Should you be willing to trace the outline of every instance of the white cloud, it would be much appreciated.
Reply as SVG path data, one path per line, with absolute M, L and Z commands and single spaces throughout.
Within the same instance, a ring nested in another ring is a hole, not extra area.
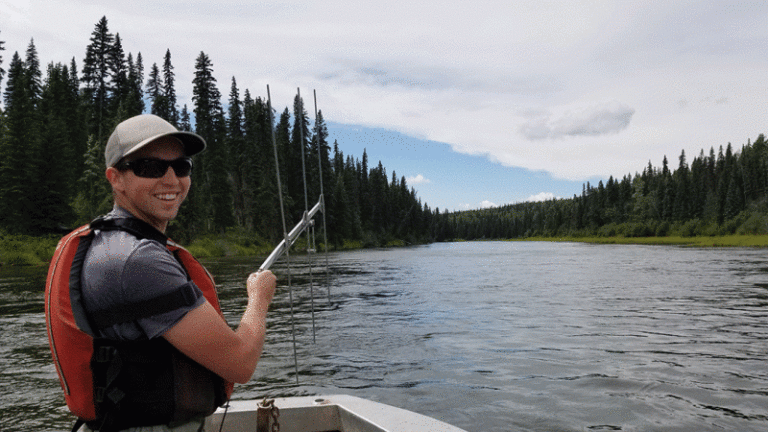
M 411 185 L 418 184 L 424 184 L 431 183 L 431 180 L 430 180 L 426 178 L 421 174 L 419 174 L 414 177 L 407 177 L 406 179 L 406 183 Z
M 497 204 L 487 200 L 483 200 L 480 204 L 480 208 L 488 208 L 497 207 Z
M 549 115 L 530 120 L 521 126 L 520 131 L 528 140 L 555 139 L 566 137 L 593 136 L 616 134 L 627 128 L 636 110 L 616 101 L 605 104 L 601 104 L 575 110 L 569 110 L 556 116 Z
M 549 192 L 541 192 L 541 193 L 534 195 L 531 196 L 526 199 L 526 202 L 541 202 L 550 200 L 555 199 L 555 197 L 553 193 Z

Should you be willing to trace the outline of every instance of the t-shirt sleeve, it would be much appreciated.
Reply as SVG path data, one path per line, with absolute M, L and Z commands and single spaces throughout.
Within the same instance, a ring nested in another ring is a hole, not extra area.
M 131 302 L 139 302 L 165 295 L 180 289 L 188 284 L 192 285 L 195 301 L 190 305 L 177 308 L 172 311 L 137 319 L 136 323 L 149 339 L 155 338 L 163 334 L 181 320 L 187 313 L 203 304 L 206 300 L 201 291 L 193 282 L 189 281 L 186 273 L 181 265 L 167 249 L 157 242 L 148 240 L 141 240 L 127 261 L 122 274 L 122 287 L 124 298 Z

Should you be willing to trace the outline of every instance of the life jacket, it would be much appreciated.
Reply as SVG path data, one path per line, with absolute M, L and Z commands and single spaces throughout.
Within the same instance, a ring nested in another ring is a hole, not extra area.
M 223 318 L 212 276 L 187 250 L 173 242 L 148 224 L 138 219 L 100 219 L 81 227 L 61 239 L 52 258 L 46 282 L 45 299 L 46 321 L 51 352 L 70 411 L 92 428 L 105 432 L 136 426 L 176 423 L 211 414 L 228 400 L 234 386 L 184 355 L 162 337 L 147 341 L 116 341 L 98 337 L 96 330 L 115 324 L 174 310 L 180 306 L 193 304 L 195 296 L 189 283 L 173 293 L 133 305 L 121 305 L 121 309 L 95 315 L 86 314 L 82 299 L 81 278 L 83 262 L 96 230 L 124 230 L 140 239 L 149 238 L 163 243 L 182 265 L 189 277 Z

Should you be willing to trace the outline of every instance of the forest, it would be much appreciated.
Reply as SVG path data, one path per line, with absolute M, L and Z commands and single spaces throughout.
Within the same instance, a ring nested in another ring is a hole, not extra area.
M 737 152 L 729 142 L 724 151 L 721 145 L 717 153 L 711 147 L 708 155 L 702 151 L 689 165 L 684 150 L 679 157 L 677 169 L 670 169 L 666 155 L 660 168 L 649 163 L 642 173 L 624 176 L 621 180 L 610 177 L 605 184 L 602 180 L 596 185 L 584 184 L 581 194 L 571 198 L 508 205 L 495 208 L 447 214 L 435 218 L 432 235 L 437 242 L 452 239 L 492 239 L 538 237 L 662 237 L 673 235 L 682 237 L 705 236 L 721 236 L 734 234 L 761 235 L 768 233 L 768 209 L 766 193 L 768 189 L 768 148 L 764 135 L 760 134 L 753 142 L 748 142 Z
M 52 62 L 42 68 L 33 39 L 22 56 L 16 51 L 5 69 L 0 69 L 0 84 L 4 84 L 3 107 L 0 116 L 0 233 L 38 235 L 64 232 L 111 210 L 111 191 L 104 177 L 104 147 L 116 124 L 137 114 L 149 112 L 167 120 L 182 130 L 193 131 L 205 138 L 209 149 L 195 157 L 191 192 L 167 232 L 175 239 L 185 244 L 202 235 L 235 232 L 251 234 L 271 244 L 283 237 L 272 134 L 276 142 L 288 228 L 300 219 L 308 200 L 310 208 L 320 197 L 320 172 L 323 180 L 329 243 L 337 246 L 350 239 L 366 246 L 384 245 L 394 240 L 410 243 L 427 241 L 432 211 L 419 201 L 415 191 L 392 171 L 391 178 L 381 163 L 369 165 L 367 151 L 359 158 L 344 155 L 336 142 L 329 146 L 327 129 L 320 109 L 313 124 L 298 90 L 291 107 L 271 114 L 267 99 L 239 89 L 234 76 L 225 101 L 214 76 L 213 61 L 202 51 L 195 61 L 192 96 L 193 106 L 178 106 L 171 52 L 148 68 L 146 76 L 143 55 L 124 52 L 120 35 L 109 31 L 107 18 L 103 16 L 95 26 L 80 65 L 74 57 L 66 64 Z
M 143 55 L 124 52 L 120 35 L 109 30 L 106 16 L 95 24 L 82 61 L 51 62 L 42 68 L 33 39 L 22 56 L 16 51 L 4 66 L 4 43 L 0 40 L 0 86 L 4 86 L 0 116 L 0 235 L 58 235 L 112 209 L 111 191 L 104 177 L 104 147 L 113 128 L 124 119 L 146 112 L 161 116 L 182 130 L 193 131 L 205 138 L 209 149 L 196 157 L 189 197 L 168 229 L 172 238 L 187 244 L 202 236 L 238 233 L 273 244 L 283 237 L 276 169 L 280 171 L 287 222 L 291 227 L 320 196 L 321 176 L 326 212 L 329 245 L 339 247 L 350 241 L 364 247 L 457 240 L 605 236 L 640 237 L 676 235 L 705 236 L 736 234 L 765 234 L 768 230 L 768 148 L 763 134 L 736 149 L 729 143 L 700 153 L 690 163 L 683 151 L 672 168 L 665 155 L 661 168 L 649 164 L 639 173 L 583 186 L 582 193 L 571 198 L 511 204 L 488 209 L 452 212 L 429 208 L 393 169 L 390 176 L 383 165 L 369 163 L 367 150 L 359 157 L 344 155 L 338 142 L 331 144 L 322 112 L 307 107 L 298 91 L 291 105 L 278 114 L 265 97 L 239 88 L 233 76 L 226 99 L 219 89 L 210 56 L 201 51 L 195 62 L 191 106 L 179 106 L 170 49 L 145 72 Z M 280 167 L 275 167 L 273 134 Z

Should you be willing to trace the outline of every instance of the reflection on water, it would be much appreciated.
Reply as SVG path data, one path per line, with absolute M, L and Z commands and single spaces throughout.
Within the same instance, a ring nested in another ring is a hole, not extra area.
M 325 259 L 316 260 L 312 278 L 314 300 L 310 294 L 310 273 L 303 257 L 292 257 L 293 326 L 288 288 L 281 285 L 271 308 L 266 349 L 253 380 L 236 388 L 235 399 L 326 393 L 347 393 L 421 412 L 471 431 L 696 430 L 768 430 L 768 309 L 768 261 L 763 250 L 530 243 L 483 242 L 444 244 L 397 249 L 331 254 L 329 277 L 324 272 Z M 71 425 L 47 347 L 42 310 L 44 270 L 21 275 L 0 270 L 0 379 L 2 430 L 65 430 Z M 205 262 L 220 284 L 220 296 L 228 321 L 234 326 L 245 308 L 244 279 L 259 263 L 244 259 L 220 259 Z M 299 386 L 296 382 L 292 339 L 295 325 L 298 356 Z M 283 262 L 273 268 L 283 284 L 287 279 L 287 269 Z

